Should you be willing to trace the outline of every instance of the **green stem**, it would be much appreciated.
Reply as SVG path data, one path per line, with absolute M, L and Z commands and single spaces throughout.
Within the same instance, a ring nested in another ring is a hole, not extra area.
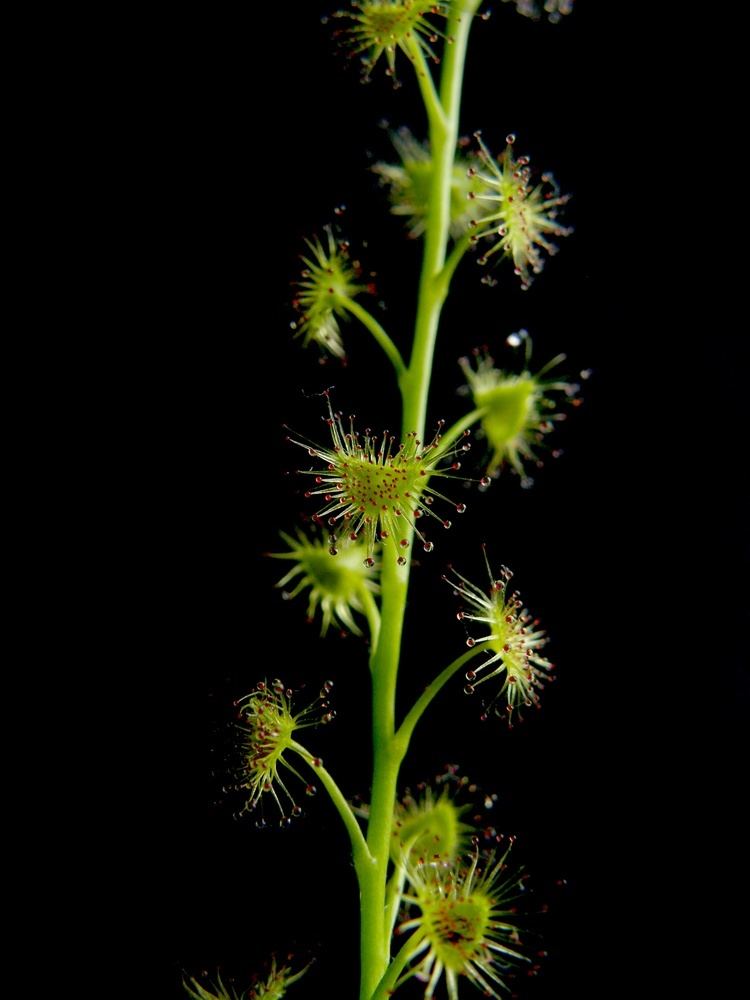
M 395 540 L 384 546 L 382 575 L 381 632 L 371 663 L 373 695 L 373 774 L 367 844 L 374 864 L 358 867 L 361 911 L 361 975 L 360 1000 L 384 997 L 399 973 L 390 974 L 397 961 L 404 965 L 412 951 L 406 944 L 389 970 L 390 940 L 386 932 L 385 903 L 390 844 L 399 770 L 407 744 L 395 735 L 395 702 L 401 643 L 409 580 L 410 561 L 398 566 Z M 440 277 L 446 263 L 446 248 L 449 238 L 451 186 L 457 141 L 459 113 L 465 56 L 471 22 L 481 0 L 466 0 L 461 4 L 452 5 L 446 33 L 453 41 L 445 47 L 439 100 L 434 91 L 431 74 L 420 76 L 418 58 L 415 68 L 428 115 L 433 169 L 413 346 L 408 370 L 398 378 L 403 400 L 402 437 L 412 432 L 423 438 L 436 335 L 448 284 Z M 414 525 L 406 521 L 402 537 L 407 544 L 401 550 L 408 556 L 414 539 Z
M 360 876 L 362 977 L 360 1000 L 369 1000 L 388 965 L 390 949 L 384 921 L 385 895 L 393 817 L 399 769 L 402 758 L 397 749 L 394 736 L 396 683 L 408 584 L 408 566 L 398 566 L 394 544 L 384 547 L 381 581 L 382 593 L 381 631 L 377 647 L 371 661 L 373 700 L 373 775 L 367 845 L 375 863 Z
M 472 20 L 481 0 L 465 0 L 462 11 L 452 10 L 446 33 L 454 42 L 445 46 L 440 92 L 440 101 L 444 114 L 442 122 L 436 122 L 430 116 L 430 145 L 433 168 L 414 340 L 408 372 L 402 380 L 404 407 L 403 429 L 405 433 L 416 431 L 418 437 L 423 437 L 436 338 L 440 315 L 448 288 L 442 274 L 446 261 L 446 248 L 449 237 L 452 177 L 458 133 L 459 114 L 466 49 Z M 451 266 L 450 275 L 462 254 L 458 252 Z
M 349 804 L 333 778 L 321 763 L 315 763 L 318 759 L 313 756 L 304 746 L 292 740 L 289 745 L 308 765 L 319 779 L 329 795 L 335 807 L 339 813 L 350 837 L 355 865 L 359 871 L 360 866 L 365 867 L 372 861 L 363 833 Z
M 392 363 L 399 379 L 405 374 L 406 367 L 399 350 L 383 327 L 361 304 L 346 296 L 341 295 L 337 296 L 337 303 L 360 321 L 369 331 Z
M 481 651 L 481 647 L 474 647 L 463 654 L 456 659 L 438 675 L 419 697 L 404 719 L 396 735 L 397 742 L 404 747 L 404 753 L 408 746 L 417 723 L 426 709 L 445 684 L 468 662 Z

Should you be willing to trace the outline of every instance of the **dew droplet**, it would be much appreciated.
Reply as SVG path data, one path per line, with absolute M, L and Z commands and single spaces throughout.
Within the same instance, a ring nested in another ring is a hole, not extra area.
M 486 488 L 491 484 L 491 479 L 489 476 L 485 476 L 480 479 L 480 486 Z
M 399 556 L 397 560 L 398 565 L 402 566 L 406 565 L 406 561 L 407 561 L 403 556 Z
M 317 793 L 317 787 L 313 784 L 308 784 L 305 789 L 306 796 L 314 797 Z
M 434 543 L 431 541 L 425 541 L 423 547 L 424 551 L 427 552 L 432 552 L 434 548 Z
M 467 647 L 472 648 L 476 645 L 476 640 L 470 637 L 466 639 L 466 643 Z
M 515 133 L 509 133 L 506 137 L 506 141 L 509 145 L 513 145 L 515 142 L 517 137 Z
M 474 686 L 470 684 L 467 684 L 464 688 L 464 693 L 467 695 L 473 695 L 475 690 Z

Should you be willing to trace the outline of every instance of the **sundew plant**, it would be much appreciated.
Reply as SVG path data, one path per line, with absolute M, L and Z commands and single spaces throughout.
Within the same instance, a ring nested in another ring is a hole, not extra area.
M 382 308 L 379 285 L 390 261 L 368 259 L 367 234 L 357 233 L 356 206 L 333 212 L 299 246 L 299 271 L 290 277 L 293 318 L 287 346 L 325 364 L 325 388 L 306 394 L 311 423 L 291 422 L 283 434 L 301 505 L 297 523 L 279 524 L 269 539 L 268 563 L 288 611 L 311 620 L 304 686 L 288 685 L 282 655 L 277 663 L 259 662 L 249 690 L 237 693 L 232 787 L 248 838 L 278 836 L 304 812 L 332 809 L 346 834 L 359 908 L 344 919 L 359 926 L 359 1000 L 380 1000 L 395 995 L 448 998 L 511 995 L 519 972 L 536 970 L 541 952 L 525 921 L 526 878 L 510 833 L 477 821 L 476 787 L 451 766 L 431 782 L 407 790 L 402 778 L 415 734 L 439 698 L 461 699 L 478 724 L 496 728 L 507 760 L 519 727 L 544 724 L 536 713 L 555 674 L 554 641 L 534 611 L 534 580 L 503 556 L 503 491 L 546 488 L 533 482 L 538 467 L 559 455 L 558 425 L 574 414 L 588 372 L 572 372 L 561 343 L 548 357 L 533 348 L 533 335 L 523 323 L 503 326 L 503 295 L 514 285 L 530 297 L 545 294 L 541 276 L 572 232 L 572 207 L 552 168 L 529 157 L 527 136 L 512 132 L 513 87 L 492 121 L 464 133 L 463 78 L 484 69 L 469 57 L 472 33 L 503 30 L 480 0 L 359 0 L 331 11 L 326 24 L 334 46 L 369 82 L 383 76 L 394 84 L 388 118 L 398 115 L 398 91 L 411 87 L 423 105 L 422 123 L 391 123 L 373 139 L 391 152 L 372 159 L 370 182 L 400 236 L 419 245 L 419 273 L 398 275 L 398 283 L 414 285 L 408 314 Z M 362 715 L 360 761 L 372 764 L 356 789 L 345 788 L 336 774 L 336 714 L 344 712 L 315 644 L 336 642 L 338 633 L 349 635 L 351 668 L 369 676 L 370 699 Z M 195 1000 L 244 1000 L 302 995 L 313 954 L 294 956 L 285 950 L 245 984 L 196 970 L 185 972 L 184 989 Z M 459 358 L 451 347 L 449 298 L 458 281 L 498 300 L 492 339 L 478 332 L 474 349 Z M 398 402 L 383 426 L 366 413 L 368 374 L 354 341 L 383 356 Z M 441 584 L 449 611 L 420 624 L 413 591 L 427 573 Z M 573 0 L 514 0 L 518 15 L 555 22 L 573 13 Z M 405 633 L 422 628 L 438 633 L 443 662 L 406 655 Z M 452 365 L 459 394 L 446 401 L 432 391 L 435 371 Z M 495 516 L 473 520 L 477 495 L 497 495 Z M 461 546 L 440 555 L 455 523 L 461 523 Z M 323 759 L 315 744 L 324 726 L 329 748 Z M 341 88 L 360 85 L 342 64 Z M 344 406 L 351 397 L 361 398 L 355 416 Z M 468 742 L 461 768 L 473 766 Z M 497 784 L 502 785 L 502 755 L 498 753 Z M 287 892 L 280 870 L 277 891 Z

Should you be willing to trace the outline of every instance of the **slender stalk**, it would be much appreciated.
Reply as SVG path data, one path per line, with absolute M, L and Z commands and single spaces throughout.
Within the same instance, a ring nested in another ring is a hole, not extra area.
M 425 933 L 420 929 L 410 936 L 395 957 L 373 993 L 372 1000 L 384 1000 L 392 995 L 395 987 L 398 983 L 398 977 L 408 962 L 418 950 L 418 946 Z
M 447 124 L 444 110 L 434 84 L 433 76 L 428 66 L 422 48 L 413 40 L 409 46 L 409 55 L 413 62 L 419 87 L 431 129 L 444 128 Z
M 467 233 L 460 237 L 455 243 L 439 275 L 439 280 L 443 286 L 442 291 L 443 295 L 447 296 L 450 284 L 456 269 L 471 245 L 470 235 Z
M 373 685 L 373 776 L 367 843 L 374 864 L 359 872 L 361 909 L 361 977 L 360 1000 L 385 997 L 412 951 L 405 945 L 389 969 L 390 943 L 386 930 L 385 904 L 389 851 L 399 770 L 406 748 L 405 740 L 395 737 L 395 700 L 402 634 L 409 580 L 409 560 L 401 567 L 396 560 L 395 542 L 384 546 L 382 576 L 382 622 L 379 640 L 371 662 Z M 403 404 L 402 431 L 423 438 L 436 334 L 448 284 L 441 279 L 449 236 L 451 183 L 458 132 L 458 122 L 465 56 L 471 20 L 481 0 L 466 0 L 452 8 L 446 34 L 454 40 L 446 46 L 439 98 L 430 77 L 420 77 L 420 69 L 429 75 L 429 68 L 416 62 L 417 76 L 428 114 L 433 169 L 413 346 L 408 370 L 399 379 Z M 412 523 L 403 530 L 409 553 L 415 535 Z
M 425 710 L 447 682 L 468 662 L 481 651 L 481 647 L 474 647 L 457 658 L 439 674 L 420 696 L 404 719 L 396 735 L 397 742 L 404 748 L 404 753 L 408 746 L 415 727 Z
M 432 455 L 435 458 L 450 448 L 455 442 L 459 438 L 475 423 L 479 421 L 487 412 L 486 408 L 475 408 L 457 421 L 449 428 L 441 434 L 439 443 Z
M 393 365 L 399 380 L 405 372 L 406 367 L 400 352 L 388 334 L 379 322 L 358 302 L 346 296 L 339 295 L 337 299 L 338 303 L 361 322 L 373 336 Z
M 316 759 L 305 747 L 295 741 L 290 741 L 290 747 L 308 764 L 328 793 L 335 807 L 340 814 L 351 840 L 354 860 L 357 867 L 368 865 L 372 860 L 362 831 L 349 804 L 330 773 L 319 763 L 313 763 Z

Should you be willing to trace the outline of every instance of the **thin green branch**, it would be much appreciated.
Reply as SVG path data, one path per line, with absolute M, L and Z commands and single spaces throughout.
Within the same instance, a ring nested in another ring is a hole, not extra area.
M 471 245 L 471 241 L 470 234 L 466 233 L 457 239 L 436 280 L 440 288 L 441 293 L 443 297 L 447 296 L 452 279 L 456 269 Z
M 447 123 L 445 112 L 434 84 L 434 80 L 421 47 L 413 40 L 408 47 L 409 55 L 413 63 L 417 79 L 431 128 L 445 130 Z
M 317 759 L 302 745 L 292 740 L 289 745 L 308 765 L 318 778 L 328 793 L 335 807 L 340 814 L 351 840 L 355 864 L 359 866 L 373 860 L 361 829 L 349 804 L 333 778 L 321 763 L 315 763 Z
M 434 460 L 436 459 L 443 453 L 449 449 L 466 431 L 483 417 L 487 411 L 486 407 L 476 408 L 465 415 L 457 421 L 446 431 L 441 434 L 439 443 L 433 453 Z
M 384 1000 L 392 995 L 397 985 L 406 980 L 399 980 L 399 976 L 405 967 L 418 950 L 418 946 L 425 934 L 423 928 L 419 928 L 408 938 L 391 963 L 380 981 L 372 996 L 371 1000 Z
M 404 719 L 396 734 L 396 739 L 402 752 L 405 753 L 416 725 L 424 712 L 446 683 L 468 662 L 481 651 L 481 647 L 474 647 L 461 655 L 445 668 L 422 693 Z
M 361 304 L 346 296 L 338 295 L 337 300 L 338 304 L 359 320 L 369 331 L 392 363 L 398 377 L 400 378 L 407 368 L 397 347 L 383 327 Z

